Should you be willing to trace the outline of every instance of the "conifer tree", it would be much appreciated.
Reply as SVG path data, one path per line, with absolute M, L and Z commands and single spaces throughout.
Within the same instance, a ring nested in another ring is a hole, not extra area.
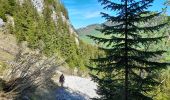
M 170 5 L 170 0 L 166 0 L 164 4 L 168 6 Z
M 110 23 L 112 23 L 108 25 L 104 24 L 103 25 L 102 29 L 98 29 L 107 37 L 102 37 L 88 36 L 91 38 L 101 44 L 106 44 L 100 48 L 106 52 L 106 56 L 102 57 L 98 57 L 97 59 L 91 59 L 98 65 L 95 67 L 89 67 L 92 71 L 97 73 L 91 74 L 93 80 L 98 83 L 98 87 L 97 92 L 100 96 L 100 98 L 94 98 L 98 100 L 151 100 L 154 98 L 148 94 L 153 91 L 154 87 L 161 83 L 156 79 L 161 69 L 165 68 L 169 63 L 162 62 L 158 59 L 154 59 L 158 56 L 160 56 L 166 51 L 162 50 L 149 50 L 149 45 L 157 43 L 166 37 L 162 36 L 154 36 L 150 37 L 144 36 L 141 34 L 151 32 L 158 31 L 167 24 L 165 23 L 161 23 L 157 25 L 148 25 L 150 26 L 143 25 L 139 25 L 142 23 L 146 23 L 150 20 L 160 15 L 162 13 L 153 13 L 147 10 L 149 6 L 150 7 L 154 0 L 122 0 L 115 2 L 112 0 L 98 0 L 104 7 L 104 9 L 112 11 L 118 13 L 115 15 L 110 15 L 105 13 L 101 13 L 104 18 Z

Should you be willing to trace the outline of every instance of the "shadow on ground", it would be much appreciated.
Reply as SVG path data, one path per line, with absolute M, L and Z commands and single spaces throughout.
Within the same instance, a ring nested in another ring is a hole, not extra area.
M 89 100 L 89 97 L 88 96 L 77 91 L 74 91 L 70 89 L 63 87 L 59 87 L 56 91 L 56 100 Z

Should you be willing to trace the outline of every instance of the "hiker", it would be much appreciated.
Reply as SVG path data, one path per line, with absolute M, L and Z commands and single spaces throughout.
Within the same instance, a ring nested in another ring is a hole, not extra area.
M 65 79 L 63 74 L 62 74 L 59 79 L 59 81 L 61 85 L 62 88 L 65 80 Z

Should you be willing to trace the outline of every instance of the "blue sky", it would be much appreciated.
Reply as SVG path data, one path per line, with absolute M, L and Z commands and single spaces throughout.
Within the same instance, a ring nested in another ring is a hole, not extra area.
M 98 1 L 99 0 L 61 0 L 67 9 L 69 13 L 69 17 L 71 22 L 76 29 L 79 28 L 84 27 L 91 24 L 101 23 L 105 21 L 103 18 L 101 18 L 100 12 L 106 12 L 111 13 L 107 11 L 102 9 L 102 7 Z M 150 10 L 155 11 L 160 11 L 163 9 L 161 8 L 165 8 L 166 7 L 162 4 L 166 1 L 164 0 L 155 0 L 152 7 L 151 6 Z M 170 11 L 168 7 L 168 15 L 170 14 L 169 11 Z

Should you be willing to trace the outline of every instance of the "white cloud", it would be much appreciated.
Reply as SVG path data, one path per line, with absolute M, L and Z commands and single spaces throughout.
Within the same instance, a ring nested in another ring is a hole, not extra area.
M 78 15 L 82 14 L 82 11 L 75 9 L 68 9 L 70 15 Z
M 102 11 L 98 11 L 86 10 L 88 9 L 84 10 L 70 9 L 69 10 L 69 15 L 72 16 L 73 16 L 79 19 L 89 19 L 94 18 L 101 17 L 100 12 Z
M 101 16 L 100 13 L 100 11 L 94 11 L 96 12 L 89 11 L 91 12 L 88 12 L 85 14 L 84 15 L 85 18 L 87 19 L 99 17 Z

